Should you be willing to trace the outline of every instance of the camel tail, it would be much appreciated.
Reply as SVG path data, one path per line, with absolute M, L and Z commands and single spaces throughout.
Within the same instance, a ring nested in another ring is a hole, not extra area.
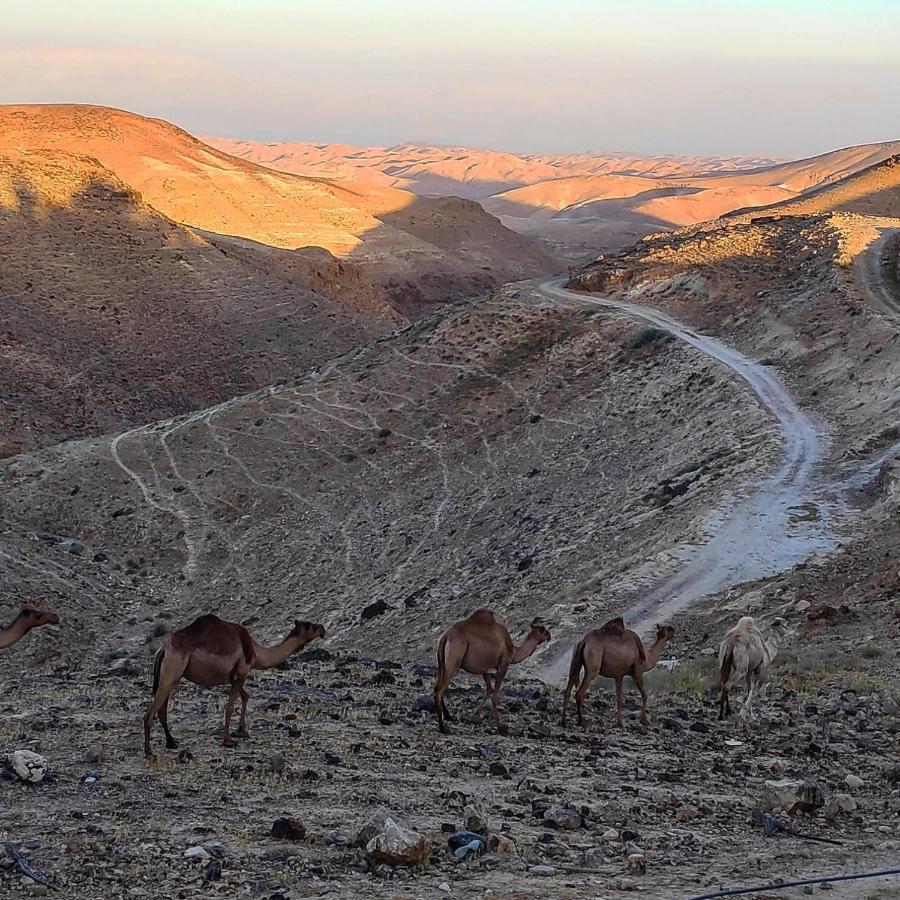
M 734 663 L 734 641 L 729 639 L 720 652 L 719 663 L 720 668 L 719 675 L 719 682 L 720 686 L 727 685 L 731 677 Z
M 437 668 L 435 676 L 436 683 L 439 683 L 445 675 L 446 671 L 446 664 L 445 651 L 447 639 L 447 635 L 443 634 L 439 641 L 437 651 Z
M 569 685 L 575 684 L 580 676 L 581 672 L 584 667 L 584 648 L 585 640 L 583 637 L 576 645 L 573 650 L 569 673 Z
M 165 653 L 164 649 L 160 648 L 157 652 L 154 661 L 152 687 L 154 697 L 159 687 L 161 668 Z

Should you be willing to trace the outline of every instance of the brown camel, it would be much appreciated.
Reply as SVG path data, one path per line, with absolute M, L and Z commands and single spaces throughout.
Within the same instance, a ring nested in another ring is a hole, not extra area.
M 226 706 L 223 745 L 229 747 L 235 745 L 229 728 L 237 696 L 241 697 L 242 705 L 237 736 L 247 737 L 246 716 L 248 696 L 244 684 L 251 670 L 273 668 L 310 642 L 326 635 L 323 625 L 298 620 L 289 635 L 278 645 L 268 647 L 257 643 L 243 625 L 223 620 L 213 615 L 204 615 L 189 625 L 171 634 L 157 653 L 154 665 L 153 687 L 154 697 L 144 717 L 144 747 L 146 755 L 150 756 L 150 736 L 154 719 L 158 715 L 164 729 L 167 749 L 177 749 L 177 745 L 169 729 L 167 720 L 168 702 L 182 677 L 206 688 L 230 683 L 231 687 Z
M 5 649 L 15 644 L 34 628 L 50 624 L 59 624 L 59 616 L 54 612 L 40 608 L 36 603 L 32 605 L 23 606 L 17 616 L 8 627 L 0 629 L 0 649 Z
M 583 705 L 591 682 L 598 674 L 613 679 L 615 683 L 616 705 L 616 723 L 620 728 L 623 724 L 622 712 L 623 708 L 622 686 L 625 676 L 631 677 L 641 696 L 640 724 L 647 724 L 647 694 L 643 681 L 644 673 L 654 668 L 664 648 L 674 636 L 674 629 L 670 625 L 657 626 L 656 639 L 649 652 L 645 652 L 642 642 L 636 633 L 626 628 L 621 617 L 617 617 L 603 626 L 588 633 L 575 647 L 562 706 L 561 725 L 566 726 L 567 706 L 571 693 L 583 670 L 584 674 L 576 693 L 578 725 L 583 726 Z
M 520 646 L 515 646 L 506 627 L 497 621 L 490 610 L 480 609 L 472 613 L 469 617 L 454 624 L 439 638 L 434 698 L 440 732 L 449 733 L 445 719 L 452 720 L 445 703 L 444 696 L 452 680 L 460 669 L 472 674 L 483 676 L 486 689 L 485 700 L 490 699 L 493 716 L 498 731 L 505 731 L 499 717 L 498 707 L 501 685 L 510 664 L 519 663 L 531 656 L 540 644 L 550 640 L 550 632 L 536 618 L 532 623 L 528 634 Z M 494 672 L 493 686 L 489 675 Z

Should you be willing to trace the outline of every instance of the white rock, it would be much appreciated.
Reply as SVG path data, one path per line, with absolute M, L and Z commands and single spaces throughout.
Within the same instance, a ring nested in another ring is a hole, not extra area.
M 446 882 L 442 882 L 439 886 L 439 890 L 446 893 L 451 893 L 451 888 L 450 884 Z
M 805 611 L 811 607 L 810 601 L 803 599 L 796 602 L 795 607 L 796 611 Z
M 554 867 L 546 865 L 535 865 L 530 868 L 529 872 L 534 875 L 541 877 L 551 877 L 556 874 L 556 870 Z
M 428 856 L 429 844 L 425 837 L 402 826 L 390 817 L 386 817 L 382 831 L 370 840 L 366 846 L 366 852 L 371 862 L 381 862 L 392 866 L 405 865 L 423 865 Z
M 184 858 L 198 861 L 205 862 L 211 859 L 210 853 L 201 846 L 194 846 L 187 849 L 184 853 Z
M 618 830 L 611 828 L 605 831 L 601 836 L 601 840 L 605 843 L 612 843 L 620 841 L 620 834 Z
M 34 784 L 41 782 L 47 773 L 48 764 L 46 759 L 38 754 L 25 750 L 16 750 L 11 757 L 11 765 L 17 776 L 23 781 Z
M 850 790 L 857 790 L 863 787 L 864 783 L 864 780 L 853 774 L 848 774 L 844 780 L 845 783 Z

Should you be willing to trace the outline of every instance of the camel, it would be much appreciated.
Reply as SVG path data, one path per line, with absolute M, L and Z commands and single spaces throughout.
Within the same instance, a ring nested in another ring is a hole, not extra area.
M 144 749 L 147 756 L 151 756 L 150 737 L 153 723 L 157 714 L 164 729 L 167 749 L 178 749 L 167 722 L 168 703 L 182 677 L 203 687 L 211 687 L 230 683 L 231 687 L 226 705 L 223 746 L 234 746 L 230 724 L 237 697 L 241 696 L 242 706 L 237 737 L 247 737 L 246 714 L 248 695 L 244 686 L 251 670 L 273 668 L 316 638 L 326 636 L 323 625 L 298 620 L 288 636 L 277 646 L 264 646 L 255 641 L 243 625 L 223 620 L 214 615 L 204 615 L 186 627 L 172 633 L 156 654 L 153 677 L 153 698 L 144 717 Z
M 59 618 L 57 614 L 49 610 L 45 610 L 36 605 L 24 605 L 15 619 L 8 627 L 0 629 L 0 649 L 5 649 L 15 644 L 34 628 L 50 624 L 59 624 Z
M 493 613 L 487 609 L 479 609 L 466 618 L 454 624 L 440 636 L 437 651 L 437 670 L 435 678 L 434 698 L 439 728 L 442 733 L 449 733 L 445 719 L 452 721 L 444 698 L 451 681 L 461 669 L 471 674 L 483 676 L 485 684 L 485 702 L 490 698 L 494 721 L 498 731 L 502 733 L 506 730 L 500 720 L 498 708 L 501 686 L 510 664 L 520 663 L 532 655 L 538 646 L 551 638 L 550 631 L 536 619 L 531 624 L 529 633 L 519 646 L 515 646 L 506 627 L 497 621 Z M 493 685 L 489 673 L 494 673 Z
M 769 634 L 764 634 L 752 617 L 744 616 L 726 635 L 720 646 L 718 683 L 720 694 L 718 720 L 722 720 L 732 713 L 729 696 L 729 687 L 743 679 L 747 688 L 747 696 L 739 714 L 740 719 L 754 718 L 753 709 L 754 690 L 777 655 L 779 644 L 785 635 L 786 623 L 782 618 L 776 618 L 772 621 Z
M 625 627 L 623 619 L 618 616 L 601 627 L 588 632 L 574 648 L 567 685 L 564 695 L 560 724 L 564 727 L 567 721 L 567 707 L 571 693 L 583 670 L 584 674 L 575 696 L 579 726 L 583 726 L 583 706 L 590 684 L 597 675 L 612 678 L 615 683 L 616 707 L 616 726 L 623 727 L 623 707 L 622 684 L 626 676 L 630 676 L 641 696 L 640 722 L 644 725 L 648 724 L 647 695 L 643 679 L 644 674 L 655 667 L 664 648 L 674 637 L 674 628 L 669 625 L 657 625 L 656 639 L 647 653 L 638 635 Z

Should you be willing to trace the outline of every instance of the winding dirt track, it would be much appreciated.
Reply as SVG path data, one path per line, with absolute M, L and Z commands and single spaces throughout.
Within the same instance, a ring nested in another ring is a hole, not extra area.
M 781 459 L 773 471 L 750 484 L 728 506 L 713 513 L 706 524 L 707 540 L 700 546 L 686 547 L 682 553 L 683 561 L 678 571 L 665 577 L 624 613 L 631 626 L 644 631 L 656 621 L 663 621 L 701 597 L 717 592 L 744 581 L 774 574 L 834 545 L 836 540 L 830 512 L 822 506 L 822 491 L 815 470 L 824 457 L 827 445 L 823 431 L 812 422 L 770 368 L 652 308 L 567 290 L 561 286 L 564 279 L 556 278 L 538 283 L 538 290 L 546 299 L 606 308 L 617 314 L 651 323 L 713 359 L 751 386 L 761 404 L 778 423 L 782 439 Z M 567 652 L 555 659 L 547 674 L 553 682 L 564 676 L 568 665 Z
M 857 282 L 866 293 L 873 305 L 895 318 L 900 318 L 900 297 L 897 290 L 900 274 L 891 276 L 891 272 L 898 273 L 898 257 L 900 257 L 900 228 L 888 227 L 883 230 L 878 239 L 854 260 L 854 272 Z

